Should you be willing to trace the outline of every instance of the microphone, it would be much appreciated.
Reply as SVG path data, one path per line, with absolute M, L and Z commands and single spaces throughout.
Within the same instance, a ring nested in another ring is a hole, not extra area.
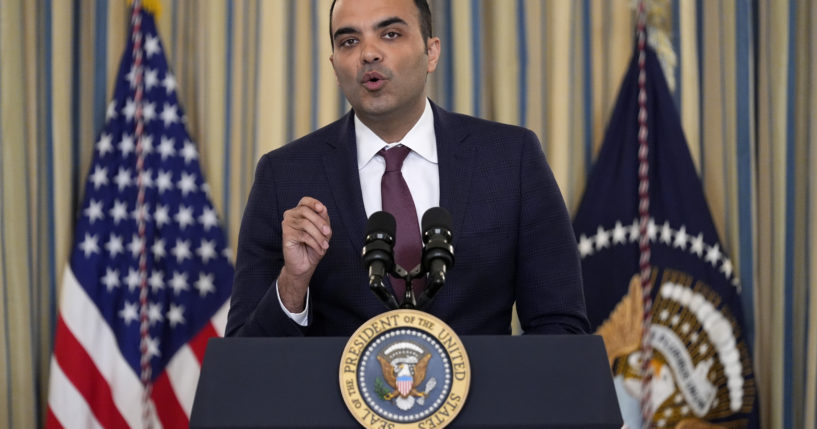
M 422 221 L 423 239 L 424 245 L 422 257 L 422 270 L 428 273 L 428 282 L 425 291 L 418 301 L 418 307 L 423 305 L 432 299 L 440 288 L 445 283 L 447 269 L 454 266 L 454 249 L 452 245 L 451 218 L 450 213 L 442 207 L 432 207 L 423 214 Z
M 396 222 L 392 215 L 384 211 L 374 212 L 367 222 L 365 242 L 361 256 L 364 267 L 368 270 L 369 280 L 369 286 L 385 305 L 393 309 L 398 307 L 396 299 L 387 289 L 383 280 L 394 268 L 394 259 L 393 248 L 395 240 Z

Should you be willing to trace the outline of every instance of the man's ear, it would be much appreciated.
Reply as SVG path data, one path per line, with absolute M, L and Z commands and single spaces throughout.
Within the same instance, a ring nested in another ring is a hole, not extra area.
M 339 84 L 337 73 L 334 63 L 334 54 L 330 54 L 329 59 L 329 60 L 332 65 L 333 73 L 334 73 L 336 78 L 336 82 Z
M 433 72 L 436 68 L 438 63 L 441 51 L 441 45 L 439 37 L 433 37 L 428 39 L 427 40 L 427 44 L 428 66 L 427 72 L 429 73 Z

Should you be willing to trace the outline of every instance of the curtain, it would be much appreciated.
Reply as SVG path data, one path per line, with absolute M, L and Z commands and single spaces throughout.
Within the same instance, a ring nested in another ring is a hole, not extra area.
M 717 229 L 739 274 L 758 383 L 763 428 L 813 427 L 817 426 L 817 179 L 811 174 L 817 155 L 817 5 L 793 0 L 651 0 L 652 16 L 659 33 L 667 36 L 658 43 L 686 135 Z M 96 139 L 104 118 L 128 32 L 128 4 L 120 0 L 3 0 L 0 4 L 0 370 L 0 427 L 37 427 L 42 426 L 61 274 L 73 239 L 73 229 Z M 436 72 L 429 77 L 429 97 L 446 109 L 531 128 L 539 137 L 571 213 L 576 210 L 633 48 L 634 16 L 630 0 L 431 0 L 434 34 L 442 39 L 442 58 Z M 188 127 L 199 148 L 203 169 L 233 248 L 258 157 L 338 118 L 349 107 L 336 84 L 329 60 L 329 0 L 163 0 L 158 18 L 161 39 L 177 78 Z

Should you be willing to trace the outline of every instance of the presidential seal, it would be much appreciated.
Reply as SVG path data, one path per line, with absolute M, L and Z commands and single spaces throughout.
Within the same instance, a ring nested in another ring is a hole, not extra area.
M 451 328 L 438 318 L 417 310 L 401 309 L 384 313 L 369 320 L 354 333 L 345 346 L 339 370 L 340 389 L 347 407 L 359 423 L 368 428 L 443 428 L 453 421 L 462 408 L 467 396 L 470 383 L 470 364 L 463 344 Z

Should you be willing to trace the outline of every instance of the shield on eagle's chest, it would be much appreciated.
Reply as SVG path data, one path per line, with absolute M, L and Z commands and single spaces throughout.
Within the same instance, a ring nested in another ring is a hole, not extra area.
M 410 393 L 413 383 L 413 379 L 411 375 L 398 375 L 397 380 L 397 386 L 399 393 L 400 391 L 401 396 L 406 397 Z

